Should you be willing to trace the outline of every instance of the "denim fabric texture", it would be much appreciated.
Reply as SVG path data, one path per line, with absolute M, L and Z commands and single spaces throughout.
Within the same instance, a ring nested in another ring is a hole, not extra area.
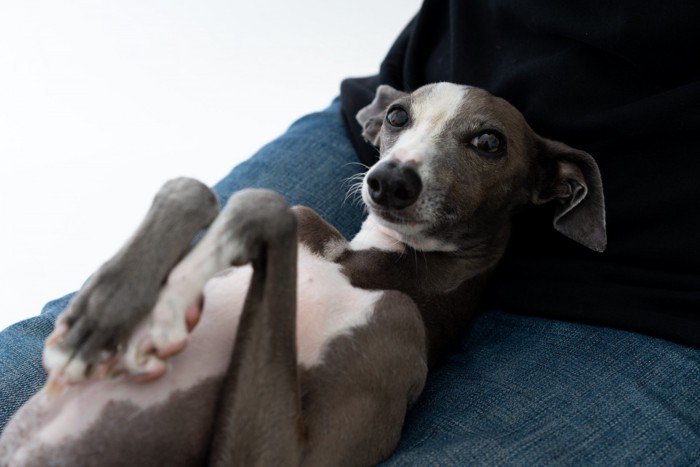
M 394 456 L 385 464 L 391 466 L 415 465 L 428 466 L 566 466 L 570 465 L 677 466 L 700 465 L 700 350 L 629 332 L 488 310 L 477 318 L 458 349 L 430 374 L 425 391 L 408 416 L 401 442 Z
M 400 446 L 386 465 L 631 465 L 700 465 L 700 350 L 629 332 L 490 311 L 477 317 L 458 350 L 431 372 L 426 389 L 418 404 L 409 412 Z M 364 213 L 362 207 L 346 197 L 352 177 L 362 172 L 340 117 L 337 100 L 327 110 L 304 117 L 292 125 L 288 131 L 231 172 L 214 187 L 223 204 L 233 192 L 246 187 L 268 187 L 285 195 L 290 203 L 311 206 L 349 238 L 359 229 Z M 15 324 L 0 334 L 0 431 L 11 415 L 44 383 L 40 354 L 44 339 L 51 330 L 56 316 L 66 307 L 71 294 L 47 304 L 41 315 Z

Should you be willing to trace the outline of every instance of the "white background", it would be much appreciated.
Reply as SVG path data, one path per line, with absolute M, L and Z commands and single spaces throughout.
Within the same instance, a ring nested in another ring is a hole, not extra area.
M 343 77 L 375 74 L 390 45 L 420 6 L 420 0 L 269 0 L 262 2 L 231 0 L 146 0 L 80 1 L 28 0 L 0 2 L 0 255 L 0 329 L 20 319 L 37 314 L 45 302 L 79 288 L 85 279 L 122 244 L 140 221 L 157 189 L 169 178 L 186 174 L 212 185 L 238 163 L 281 132 L 297 117 L 325 107 L 337 94 Z

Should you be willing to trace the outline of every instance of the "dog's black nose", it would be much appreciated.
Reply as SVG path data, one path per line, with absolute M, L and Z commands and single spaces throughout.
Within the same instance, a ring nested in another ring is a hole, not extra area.
M 413 204 L 419 197 L 422 187 L 421 179 L 414 166 L 404 163 L 393 161 L 380 162 L 367 176 L 367 183 L 369 195 L 374 202 L 383 207 L 394 209 L 403 209 Z

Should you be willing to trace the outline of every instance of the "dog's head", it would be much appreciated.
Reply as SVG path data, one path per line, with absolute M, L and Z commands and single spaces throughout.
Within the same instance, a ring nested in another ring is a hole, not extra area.
M 597 165 L 589 154 L 539 136 L 529 127 L 521 113 L 506 101 L 478 88 L 447 83 L 423 86 L 409 95 L 385 85 L 379 87 L 373 102 L 358 113 L 357 120 L 362 125 L 364 138 L 380 150 L 380 160 L 364 177 L 362 197 L 375 221 L 393 233 L 397 239 L 418 250 L 443 251 L 461 251 L 482 243 L 489 238 L 507 237 L 513 212 L 528 203 L 555 203 L 553 226 L 564 235 L 596 251 L 603 251 L 606 246 L 605 215 L 601 178 Z

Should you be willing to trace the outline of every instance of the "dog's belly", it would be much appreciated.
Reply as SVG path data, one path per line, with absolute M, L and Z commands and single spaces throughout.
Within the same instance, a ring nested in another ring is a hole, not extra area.
M 41 465 L 45 460 L 64 456 L 74 465 L 109 465 L 110 461 L 122 466 L 125 452 L 144 461 L 153 455 L 160 463 L 170 456 L 167 465 L 189 465 L 202 461 L 208 442 L 216 408 L 216 397 L 231 354 L 238 321 L 252 269 L 248 266 L 228 270 L 209 281 L 204 288 L 204 307 L 200 322 L 191 334 L 187 348 L 169 361 L 168 371 L 161 379 L 148 383 L 131 382 L 124 377 L 108 380 L 95 379 L 66 389 L 62 394 L 53 397 L 45 387 L 22 408 L 8 426 L 0 441 L 0 465 Z M 352 287 L 337 265 L 311 253 L 308 249 L 300 245 L 299 256 L 297 324 L 298 357 L 300 366 L 309 368 L 323 363 L 323 351 L 334 338 L 366 323 L 382 293 L 363 290 Z
M 338 265 L 310 252 L 306 247 L 300 244 L 298 261 L 297 298 L 297 347 L 299 364 L 307 369 L 323 362 L 323 351 L 329 342 L 338 336 L 358 326 L 365 325 L 371 316 L 375 304 L 381 296 L 382 292 L 359 289 L 352 286 Z M 202 321 L 206 319 L 211 328 L 206 330 L 206 335 L 220 333 L 220 328 L 224 322 L 235 332 L 252 269 L 248 267 L 231 269 L 210 280 L 204 288 L 204 309 Z M 234 337 L 227 334 L 223 340 L 229 344 Z M 229 346 L 224 353 L 227 359 L 231 350 Z

